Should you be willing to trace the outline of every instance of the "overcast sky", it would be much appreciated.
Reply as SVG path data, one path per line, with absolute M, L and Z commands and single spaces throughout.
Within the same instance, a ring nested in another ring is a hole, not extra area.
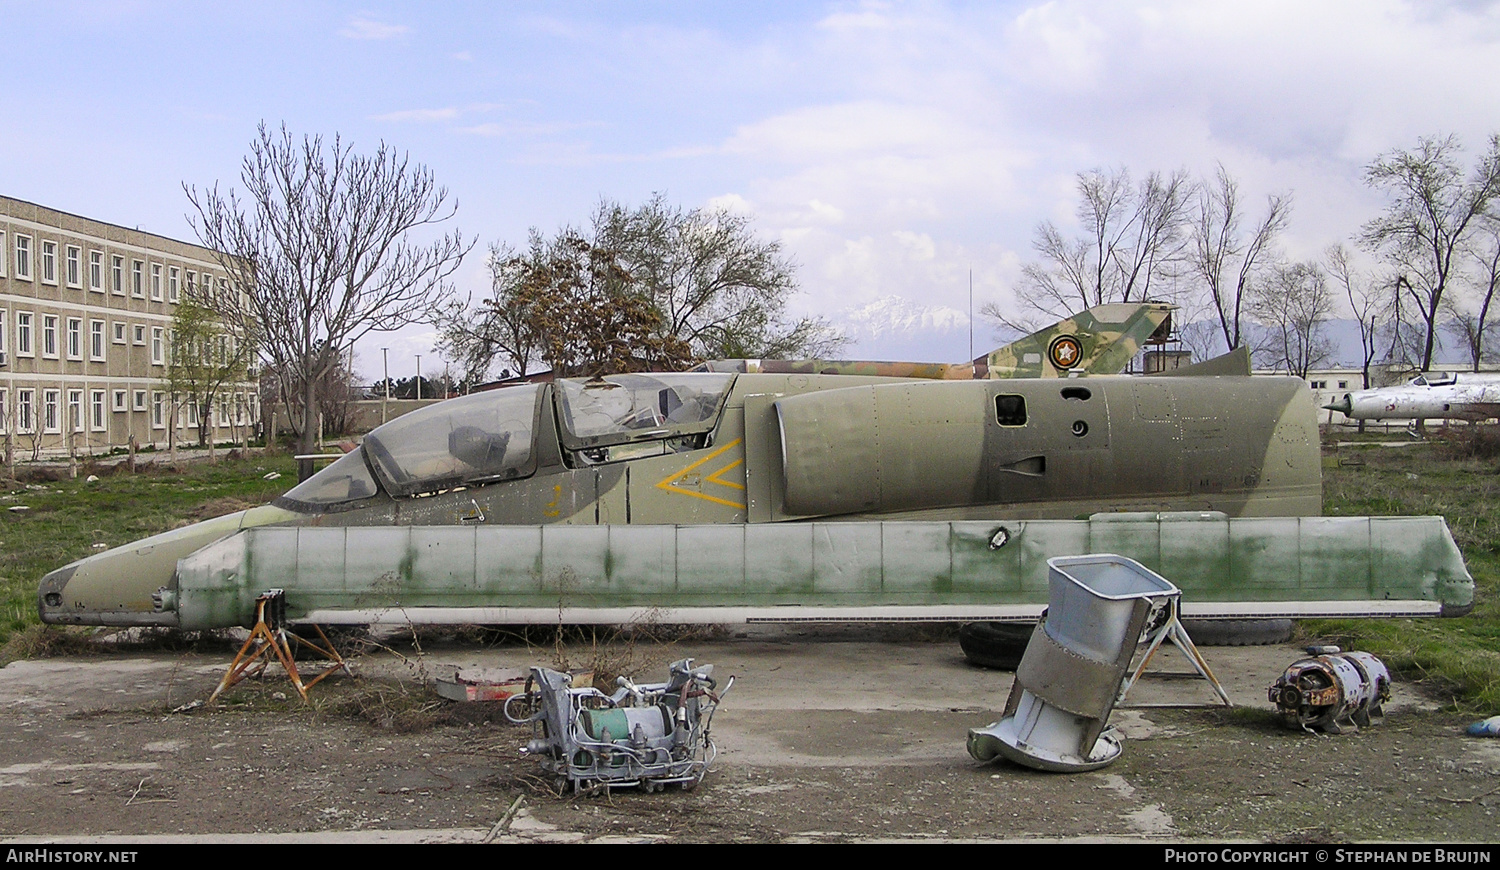
M 3 3 L 6 120 L 0 138 L 0 192 L 67 211 L 192 241 L 182 185 L 236 184 L 241 159 L 261 119 L 298 133 L 339 134 L 361 151 L 385 141 L 429 166 L 459 204 L 455 225 L 480 244 L 458 275 L 462 292 L 486 289 L 482 251 L 495 241 L 522 242 L 528 228 L 583 222 L 602 196 L 636 205 L 658 190 L 685 207 L 722 205 L 750 212 L 762 237 L 779 240 L 801 268 L 797 311 L 830 316 L 885 296 L 966 311 L 971 267 L 977 303 L 1006 300 L 1041 219 L 1073 223 L 1075 174 L 1098 166 L 1211 174 L 1223 162 L 1254 203 L 1273 192 L 1292 192 L 1295 206 L 1283 246 L 1291 257 L 1308 257 L 1354 233 L 1383 203 L 1362 184 L 1362 170 L 1374 157 L 1432 134 L 1456 134 L 1473 155 L 1500 126 L 1500 8 L 1479 2 L 1192 2 L 706 4 L 702 3 Z M 380 345 L 392 346 L 392 375 L 410 374 L 415 352 L 432 373 L 430 338 L 419 331 L 363 344 L 359 367 L 366 378 L 379 377 Z

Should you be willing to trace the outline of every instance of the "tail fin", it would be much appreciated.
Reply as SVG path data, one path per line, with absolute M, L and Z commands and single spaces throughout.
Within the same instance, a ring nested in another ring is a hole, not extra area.
M 975 360 L 973 364 L 975 378 L 1064 377 L 1074 373 L 1113 374 L 1120 372 L 1139 351 L 1144 342 L 1160 330 L 1170 330 L 1170 314 L 1174 306 L 1161 303 L 1112 303 L 1094 307 L 1022 338 Z
M 869 375 L 891 377 L 945 379 L 1065 377 L 1071 374 L 1115 374 L 1122 370 L 1154 333 L 1170 329 L 1170 313 L 1175 307 L 1164 303 L 1115 303 L 1096 306 L 964 364 L 855 360 L 714 360 L 699 364 L 694 371 Z

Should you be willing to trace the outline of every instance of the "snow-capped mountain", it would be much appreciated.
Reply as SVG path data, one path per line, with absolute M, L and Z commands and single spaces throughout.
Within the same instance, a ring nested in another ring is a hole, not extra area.
M 924 306 L 898 295 L 887 295 L 862 306 L 849 307 L 830 317 L 832 324 L 843 331 L 851 342 L 842 355 L 851 358 L 933 362 L 960 362 L 968 359 L 969 319 L 967 313 L 944 306 Z M 990 328 L 982 323 L 975 323 L 975 354 L 990 350 Z

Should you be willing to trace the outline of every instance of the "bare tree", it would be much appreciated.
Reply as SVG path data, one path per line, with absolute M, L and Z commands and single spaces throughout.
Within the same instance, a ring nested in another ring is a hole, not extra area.
M 1285 227 L 1291 212 L 1290 195 L 1268 195 L 1265 215 L 1247 236 L 1242 235 L 1243 207 L 1237 182 L 1221 164 L 1213 182 L 1198 186 L 1199 199 L 1189 256 L 1193 271 L 1202 282 L 1227 348 L 1233 349 L 1243 344 L 1242 315 L 1250 299 L 1252 282 L 1273 257 L 1274 239 Z
M 1349 251 L 1340 243 L 1326 249 L 1324 260 L 1326 270 L 1342 288 L 1359 328 L 1362 357 L 1362 388 L 1368 389 L 1372 386 L 1370 370 L 1377 354 L 1377 346 L 1382 329 L 1387 320 L 1389 304 L 1389 294 L 1383 291 L 1375 278 L 1361 274 L 1352 264 Z
M 1423 137 L 1415 151 L 1396 149 L 1371 163 L 1364 178 L 1369 186 L 1386 191 L 1392 198 L 1385 214 L 1364 224 L 1360 238 L 1362 246 L 1381 255 L 1400 276 L 1398 287 L 1409 297 L 1422 321 L 1425 330 L 1419 365 L 1424 370 L 1431 366 L 1444 298 L 1458 272 L 1464 247 L 1500 194 L 1500 134 L 1491 135 L 1488 148 L 1466 180 L 1458 159 L 1461 148 L 1455 137 Z
M 1333 299 L 1322 271 L 1315 263 L 1303 262 L 1279 266 L 1253 288 L 1249 302 L 1250 312 L 1270 333 L 1267 351 L 1278 368 L 1305 379 L 1309 371 L 1327 360 L 1333 351 L 1333 345 L 1322 330 L 1333 308 Z
M 1486 342 L 1490 328 L 1496 292 L 1500 285 L 1500 217 L 1488 212 L 1478 218 L 1474 233 L 1464 246 L 1463 257 L 1473 271 L 1470 286 L 1473 295 L 1450 292 L 1444 297 L 1443 308 L 1449 316 L 1446 327 L 1463 345 L 1468 353 L 1473 371 L 1478 372 L 1481 363 L 1495 355 Z
M 1154 283 L 1171 274 L 1185 247 L 1184 229 L 1191 202 L 1191 185 L 1185 172 L 1180 171 L 1167 176 L 1152 171 L 1138 186 L 1132 184 L 1128 169 L 1096 169 L 1078 174 L 1077 185 L 1080 200 L 1076 216 L 1084 234 L 1071 240 L 1049 220 L 1038 226 L 1033 247 L 1041 260 L 1025 265 L 1016 294 L 1024 309 L 1018 317 L 989 302 L 980 313 L 1001 326 L 1030 331 L 1039 321 L 1059 318 L 1102 303 L 1139 301 L 1151 297 Z
M 263 122 L 240 171 L 246 195 L 184 187 L 198 215 L 189 217 L 202 244 L 216 251 L 232 283 L 218 312 L 241 326 L 242 331 L 281 372 L 286 385 L 301 392 L 301 452 L 312 452 L 315 435 L 318 385 L 362 335 L 425 320 L 452 292 L 447 280 L 469 249 L 456 231 L 429 243 L 414 241 L 412 234 L 450 219 L 454 212 L 446 189 L 436 185 L 429 170 L 381 144 L 373 156 L 358 155 L 336 135 L 330 148 L 317 136 L 296 141 L 284 126 L 274 134 Z M 303 477 L 311 472 L 310 460 L 299 468 Z

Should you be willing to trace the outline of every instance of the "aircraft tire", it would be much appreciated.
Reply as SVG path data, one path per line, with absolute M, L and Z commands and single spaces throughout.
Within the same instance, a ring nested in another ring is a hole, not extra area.
M 1189 619 L 1183 621 L 1184 628 L 1197 646 L 1260 646 L 1284 643 L 1290 640 L 1294 631 L 1294 623 L 1290 618 L 1266 619 L 1203 620 Z
M 1013 671 L 1018 665 L 1034 630 L 1034 623 L 988 622 L 975 622 L 963 625 L 959 631 L 959 643 L 967 661 L 976 666 L 994 669 Z

